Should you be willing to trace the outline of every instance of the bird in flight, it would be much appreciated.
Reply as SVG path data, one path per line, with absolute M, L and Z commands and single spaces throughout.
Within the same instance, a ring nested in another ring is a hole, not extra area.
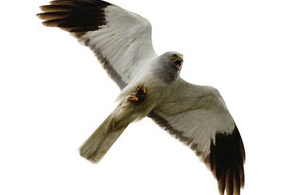
M 151 26 L 148 20 L 136 14 L 104 1 L 96 0 L 54 0 L 47 5 L 41 6 L 42 13 L 37 14 L 45 26 L 58 27 L 69 32 L 83 44 L 91 49 L 109 75 L 122 90 L 117 98 L 118 105 L 115 109 L 94 132 L 80 148 L 80 155 L 88 160 L 96 163 L 101 159 L 130 123 L 141 119 L 147 116 L 151 118 L 160 126 L 176 138 L 191 148 L 210 169 L 217 180 L 220 194 L 239 195 L 241 189 L 244 185 L 244 169 L 245 153 L 243 143 L 239 131 L 220 94 L 215 88 L 208 86 L 203 86 L 191 84 L 183 80 L 180 75 L 183 63 L 183 54 L 172 51 L 158 56 L 152 47 Z

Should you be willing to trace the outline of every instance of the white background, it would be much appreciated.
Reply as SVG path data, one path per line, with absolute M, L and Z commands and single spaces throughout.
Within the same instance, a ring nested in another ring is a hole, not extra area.
M 38 6 L 49 3 L 47 0 L 32 0 L 28 1 L 2 1 L 0 16 L 1 23 L 0 92 L 0 194 L 7 195 L 29 194 L 36 195 L 94 194 L 109 195 L 128 194 L 132 195 L 173 194 L 218 194 L 216 181 L 208 170 L 189 149 L 163 131 L 149 119 L 130 125 L 101 162 L 95 166 L 79 156 L 78 148 L 115 107 L 114 101 L 119 92 L 118 88 L 109 78 L 90 50 L 78 44 L 76 40 L 63 31 L 42 26 L 35 14 L 39 12 Z M 299 87 L 300 43 L 300 1 L 282 0 L 221 1 L 212 0 L 208 1 L 178 0 L 167 1 L 113 0 L 111 2 L 146 17 L 152 23 L 154 48 L 158 54 L 174 49 L 184 54 L 185 61 L 181 76 L 186 80 L 195 84 L 212 85 L 219 89 L 239 127 L 246 149 L 246 184 L 242 194 L 246 195 L 261 194 L 299 194 L 299 129 L 300 91 Z

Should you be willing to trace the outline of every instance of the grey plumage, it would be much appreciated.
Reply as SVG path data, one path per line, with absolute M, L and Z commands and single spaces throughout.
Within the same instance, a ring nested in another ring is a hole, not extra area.
M 148 70 L 136 76 L 136 78 L 123 89 L 117 99 L 120 103 L 117 107 L 97 129 L 83 145 L 80 149 L 80 155 L 93 162 L 98 162 L 105 154 L 116 140 L 130 123 L 145 117 L 168 96 L 169 96 L 172 90 L 172 86 L 178 81 L 180 69 L 175 67 L 177 60 L 181 60 L 176 58 L 172 60 L 172 55 L 180 56 L 181 54 L 174 52 L 168 52 L 149 62 Z M 147 91 L 146 98 L 142 103 L 137 105 L 136 102 L 132 102 L 128 101 L 128 97 L 136 92 L 139 86 L 144 86 Z
M 80 148 L 80 155 L 93 162 L 98 162 L 105 154 L 130 123 L 148 116 L 172 135 L 190 147 L 211 170 L 218 181 L 220 194 L 239 195 L 244 183 L 244 171 L 243 166 L 245 159 L 245 153 L 242 140 L 235 123 L 226 106 L 219 92 L 214 87 L 194 85 L 187 82 L 180 78 L 180 71 L 182 66 L 183 58 L 179 52 L 167 52 L 159 57 L 155 52 L 152 45 L 151 30 L 151 25 L 148 20 L 138 15 L 106 2 L 98 0 L 54 0 L 48 5 L 40 7 L 43 12 L 38 15 L 46 26 L 57 27 L 69 32 L 85 45 L 91 49 L 111 77 L 120 88 L 121 92 L 117 99 L 119 103 L 117 107 Z

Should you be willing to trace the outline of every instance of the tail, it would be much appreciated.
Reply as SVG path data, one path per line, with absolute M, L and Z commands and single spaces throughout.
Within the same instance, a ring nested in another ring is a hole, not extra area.
M 122 133 L 125 129 L 127 125 L 120 127 L 115 127 L 119 125 L 114 125 L 115 123 L 114 118 L 110 115 L 95 131 L 80 148 L 80 155 L 90 161 L 94 163 L 96 163 L 100 161 L 114 143 Z

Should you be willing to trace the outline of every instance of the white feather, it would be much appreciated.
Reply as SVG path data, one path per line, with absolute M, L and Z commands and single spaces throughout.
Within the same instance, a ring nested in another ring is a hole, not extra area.
M 155 109 L 155 112 L 169 123 L 169 125 L 177 131 L 182 132 L 182 137 L 187 137 L 193 140 L 190 145 L 197 144 L 197 148 L 195 150 L 202 153 L 202 158 L 205 159 L 209 153 L 211 140 L 215 141 L 215 135 L 218 133 L 230 133 L 234 130 L 235 124 L 225 104 L 217 90 L 208 86 L 199 86 L 190 84 L 181 79 L 176 85 L 170 96 Z
M 121 78 L 123 82 L 127 84 L 132 80 L 135 74 L 148 65 L 153 58 L 157 57 L 152 45 L 151 32 L 151 25 L 148 20 L 136 14 L 130 12 L 114 5 L 110 5 L 104 9 L 106 25 L 95 31 L 89 32 L 82 36 L 82 39 L 85 39 L 89 40 L 88 44 L 94 51 L 99 58 L 108 60 L 109 64 Z

